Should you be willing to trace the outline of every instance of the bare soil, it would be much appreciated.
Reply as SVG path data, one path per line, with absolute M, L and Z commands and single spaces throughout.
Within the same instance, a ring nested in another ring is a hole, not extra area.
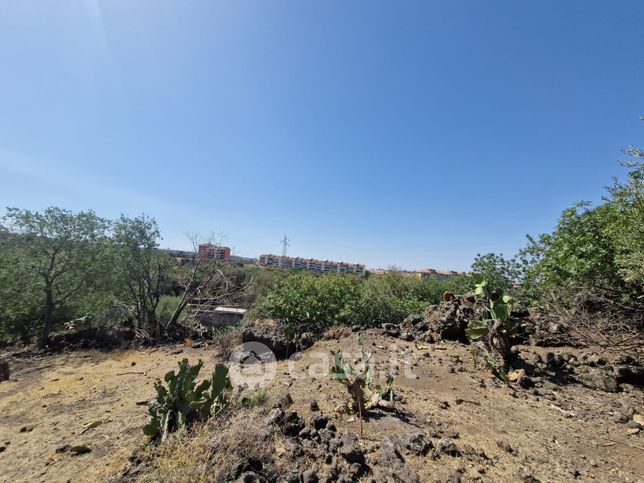
M 395 362 L 396 369 L 395 392 L 401 396 L 398 413 L 371 412 L 364 424 L 363 446 L 381 443 L 385 437 L 404 437 L 438 425 L 447 431 L 458 446 L 470 445 L 488 458 L 405 456 L 422 481 L 443 481 L 457 473 L 463 481 L 527 481 L 528 474 L 541 481 L 644 482 L 644 432 L 614 421 L 612 414 L 622 406 L 631 406 L 640 414 L 644 414 L 644 396 L 641 390 L 627 385 L 621 393 L 605 393 L 574 384 L 561 385 L 546 380 L 538 389 L 507 388 L 482 367 L 475 368 L 466 345 L 450 342 L 433 344 L 401 341 L 372 332 L 363 333 L 364 347 L 374 355 L 377 370 L 384 376 Z M 0 454 L 0 481 L 104 481 L 121 470 L 134 450 L 147 442 L 141 430 L 147 419 L 146 405 L 136 404 L 154 397 L 153 383 L 185 357 L 195 362 L 199 357 L 206 362 L 204 373 L 209 373 L 218 359 L 215 350 L 178 347 L 110 352 L 89 351 L 32 358 L 9 358 L 12 380 L 0 383 L 0 445 L 6 448 Z M 325 356 L 338 348 L 354 356 L 358 350 L 351 334 L 338 332 L 337 337 L 319 341 L 294 362 L 279 361 L 275 377 L 266 386 L 272 398 L 290 392 L 294 409 L 307 420 L 312 416 L 310 400 L 316 400 L 322 413 L 331 416 L 339 431 L 359 433 L 359 420 L 342 409 L 349 399 L 345 387 L 326 376 Z M 74 457 L 68 452 L 56 453 L 56 449 L 66 445 L 88 444 L 92 452 Z M 547 353 L 548 348 L 521 347 L 522 355 L 526 360 Z M 84 425 L 99 420 L 107 421 L 81 434 Z M 513 452 L 499 446 L 499 441 L 508 442 Z M 560 348 L 558 352 L 580 353 L 576 349 Z M 156 477 L 169 479 L 161 470 Z

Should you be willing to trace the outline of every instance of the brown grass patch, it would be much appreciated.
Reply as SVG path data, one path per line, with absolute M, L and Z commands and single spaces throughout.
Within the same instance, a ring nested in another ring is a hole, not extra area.
M 148 463 L 148 471 L 139 477 L 139 481 L 206 482 L 229 480 L 234 477 L 238 466 L 250 458 L 255 462 L 260 462 L 264 469 L 261 473 L 276 468 L 274 460 L 277 436 L 272 432 L 264 430 L 263 420 L 265 411 L 256 409 L 232 408 L 224 414 L 188 431 L 179 431 L 161 445 L 146 447 L 139 456 Z

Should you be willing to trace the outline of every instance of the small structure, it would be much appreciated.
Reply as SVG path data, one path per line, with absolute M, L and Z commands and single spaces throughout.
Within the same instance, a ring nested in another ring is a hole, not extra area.
M 211 310 L 202 312 L 199 317 L 201 323 L 207 326 L 216 327 L 222 327 L 236 325 L 239 323 L 246 313 L 247 309 L 241 308 L 218 306 Z

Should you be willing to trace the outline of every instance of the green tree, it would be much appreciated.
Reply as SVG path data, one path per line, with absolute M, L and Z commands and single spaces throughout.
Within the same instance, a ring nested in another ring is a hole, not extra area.
M 107 221 L 96 216 L 93 211 L 88 211 L 75 213 L 55 207 L 49 207 L 41 213 L 17 208 L 8 208 L 3 219 L 4 225 L 12 235 L 3 240 L 4 247 L 10 255 L 11 270 L 15 277 L 15 282 L 34 291 L 30 295 L 34 297 L 42 308 L 42 329 L 39 343 L 43 347 L 47 345 L 57 312 L 63 309 L 70 300 L 84 290 L 88 290 L 101 277 L 104 270 L 101 260 L 104 254 L 106 235 L 109 225 Z M 14 283 L 10 276 L 9 283 Z
M 125 291 L 121 296 L 129 306 L 138 326 L 158 329 L 158 313 L 159 303 L 162 295 L 167 293 L 172 262 L 170 256 L 158 248 L 158 243 L 161 238 L 157 223 L 154 219 L 143 215 L 132 219 L 122 215 L 114 224 L 112 241 L 113 255 L 115 262 L 116 282 Z
M 644 303 L 644 166 L 640 160 L 623 164 L 631 169 L 626 184 L 616 181 L 608 190 L 608 195 L 602 204 L 594 206 L 587 202 L 578 203 L 563 212 L 553 233 L 543 234 L 536 238 L 528 237 L 529 245 L 519 253 L 525 264 L 524 279 L 525 286 L 535 288 L 533 298 L 538 299 L 559 294 L 567 290 L 577 294 L 599 294 L 604 301 L 610 301 L 632 310 L 641 310 Z M 641 158 L 642 154 L 639 150 L 631 151 Z
M 521 273 L 519 263 L 514 259 L 507 259 L 502 254 L 488 253 L 483 255 L 478 254 L 472 264 L 471 268 L 474 273 L 479 274 L 491 285 L 499 289 L 507 292 L 512 290 L 515 284 L 519 280 Z

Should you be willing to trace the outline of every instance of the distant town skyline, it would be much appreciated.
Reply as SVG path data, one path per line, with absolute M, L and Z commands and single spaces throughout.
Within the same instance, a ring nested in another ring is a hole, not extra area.
M 551 231 L 563 209 L 582 199 L 599 203 L 612 176 L 623 177 L 621 148 L 643 144 L 640 116 L 644 115 L 643 2 L 638 0 L 569 2 L 461 1 L 358 2 L 285 0 L 280 2 L 145 0 L 126 2 L 97 0 L 57 1 L 0 2 L 0 104 L 0 205 L 39 210 L 51 205 L 76 210 L 92 209 L 105 218 L 145 213 L 157 219 L 167 248 L 191 248 L 183 233 L 219 233 L 238 255 L 280 254 L 284 232 L 291 241 L 289 254 L 310 258 L 351 261 L 380 268 L 468 270 L 477 253 L 494 252 L 512 256 L 525 244 L 525 236 Z

